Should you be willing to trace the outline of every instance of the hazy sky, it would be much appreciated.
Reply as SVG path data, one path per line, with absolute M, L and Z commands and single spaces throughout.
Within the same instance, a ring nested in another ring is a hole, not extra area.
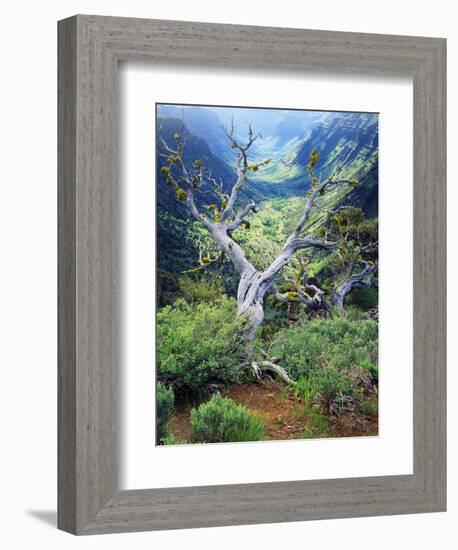
M 258 108 L 238 107 L 232 107 L 185 105 L 179 105 L 157 104 L 159 116 L 174 112 L 174 116 L 187 120 L 187 114 L 193 118 L 202 110 L 202 115 L 212 113 L 217 116 L 219 120 L 225 127 L 229 127 L 233 119 L 237 134 L 250 122 L 256 130 L 266 135 L 274 135 L 281 130 L 294 134 L 295 129 L 300 133 L 316 124 L 331 118 L 351 115 L 351 112 L 338 112 L 303 110 Z M 375 114 L 367 114 L 370 118 L 378 116 Z

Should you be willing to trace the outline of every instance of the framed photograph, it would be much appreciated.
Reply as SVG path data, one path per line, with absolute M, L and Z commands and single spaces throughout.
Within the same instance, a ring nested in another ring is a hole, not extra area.
M 363 113 L 199 105 L 171 105 L 157 103 L 156 108 L 156 263 L 157 269 L 156 290 L 156 444 L 214 443 L 378 435 L 378 113 Z
M 446 44 L 442 39 L 77 15 L 59 22 L 59 528 L 77 535 L 442 511 L 446 508 L 446 405 L 445 324 Z

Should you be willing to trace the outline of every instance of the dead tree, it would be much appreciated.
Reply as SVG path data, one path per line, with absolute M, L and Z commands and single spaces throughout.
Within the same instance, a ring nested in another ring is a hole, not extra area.
M 186 165 L 183 159 L 183 150 L 186 141 L 178 133 L 174 134 L 175 144 L 171 145 L 160 138 L 165 152 L 162 156 L 167 160 L 161 171 L 168 185 L 175 189 L 178 200 L 186 203 L 190 215 L 208 231 L 222 254 L 231 261 L 239 276 L 237 296 L 238 315 L 246 317 L 248 325 L 246 336 L 248 340 L 253 339 L 264 318 L 264 300 L 267 293 L 275 288 L 275 279 L 290 261 L 297 251 L 311 248 L 318 249 L 332 249 L 337 243 L 308 234 L 304 234 L 304 229 L 320 196 L 339 185 L 355 183 L 338 177 L 341 170 L 338 166 L 332 176 L 320 182 L 314 173 L 314 168 L 321 155 L 315 147 L 311 152 L 308 166 L 309 188 L 305 198 L 304 208 L 301 216 L 276 257 L 266 269 L 258 270 L 246 257 L 244 251 L 232 236 L 238 227 L 249 227 L 248 217 L 256 212 L 256 205 L 253 201 L 243 206 L 238 205 L 240 192 L 248 182 L 249 177 L 271 161 L 267 160 L 257 163 L 251 162 L 248 157 L 248 152 L 260 135 L 253 132 L 251 125 L 248 126 L 247 142 L 243 143 L 235 136 L 233 124 L 226 132 L 231 147 L 236 155 L 236 180 L 225 194 L 223 181 L 216 181 L 206 169 L 202 160 L 196 158 L 190 167 Z M 204 184 L 212 184 L 216 202 L 205 206 L 206 212 L 201 212 L 196 205 L 195 196 Z

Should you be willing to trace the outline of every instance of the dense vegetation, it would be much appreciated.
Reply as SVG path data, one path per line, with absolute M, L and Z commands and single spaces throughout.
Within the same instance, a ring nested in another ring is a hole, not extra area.
M 258 441 L 263 439 L 265 434 L 265 429 L 264 422 L 249 412 L 247 408 L 219 395 L 215 395 L 206 403 L 201 404 L 197 409 L 192 409 L 191 414 L 191 442 L 231 442 Z
M 212 384 L 227 384 L 236 381 L 238 372 L 234 368 L 242 360 L 243 350 L 241 343 L 243 320 L 237 317 L 235 300 L 223 296 L 212 301 L 191 303 L 179 298 L 174 303 L 161 309 L 157 317 L 157 362 L 158 378 L 168 387 L 172 388 L 176 396 L 184 400 L 199 397 L 206 393 Z M 203 284 L 199 282 L 195 287 L 202 288 Z M 209 293 L 205 291 L 203 296 L 207 297 Z
M 377 433 L 378 333 L 378 256 L 377 189 L 378 127 L 375 115 L 337 113 L 283 114 L 281 118 L 252 112 L 264 135 L 244 150 L 243 138 L 233 130 L 224 132 L 221 122 L 233 125 L 224 109 L 159 107 L 157 152 L 158 218 L 157 336 L 156 441 L 163 444 L 241 441 L 295 437 L 309 438 Z M 269 280 L 267 291 L 255 295 L 255 308 L 244 315 L 240 292 L 245 266 L 263 276 L 275 265 L 292 236 L 306 243 L 295 250 Z M 241 396 L 247 387 L 250 396 L 271 387 L 269 398 L 280 411 L 287 408 L 302 429 L 291 434 L 277 428 L 282 423 L 291 425 L 291 419 L 246 403 Z M 243 216 L 227 208 L 235 182 L 241 182 L 237 205 Z M 220 226 L 229 228 L 228 241 L 213 234 Z M 311 212 L 301 226 L 297 224 L 309 204 Z M 231 247 L 241 247 L 243 263 Z M 190 199 L 199 215 L 190 216 Z

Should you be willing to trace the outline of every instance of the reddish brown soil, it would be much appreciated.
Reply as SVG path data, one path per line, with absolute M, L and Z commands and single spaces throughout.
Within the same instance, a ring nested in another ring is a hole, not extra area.
M 260 384 L 248 383 L 236 384 L 223 391 L 222 394 L 249 408 L 253 414 L 261 416 L 266 421 L 266 439 L 279 440 L 302 439 L 309 422 L 310 413 L 302 403 L 295 398 L 292 390 L 277 382 L 265 381 Z M 328 437 L 342 437 L 373 436 L 378 434 L 378 416 L 369 417 L 357 411 L 351 412 L 346 412 L 330 419 Z M 190 414 L 191 406 L 183 406 L 177 408 L 176 412 L 169 424 L 169 428 L 178 440 L 189 440 L 191 431 L 190 420 Z M 378 402 L 375 394 L 369 399 L 374 403 Z
M 332 437 L 350 437 L 373 436 L 378 436 L 378 416 L 367 416 L 358 412 L 349 412 L 333 418 L 332 423 Z M 377 403 L 377 396 L 375 394 L 368 400 L 375 404 Z

